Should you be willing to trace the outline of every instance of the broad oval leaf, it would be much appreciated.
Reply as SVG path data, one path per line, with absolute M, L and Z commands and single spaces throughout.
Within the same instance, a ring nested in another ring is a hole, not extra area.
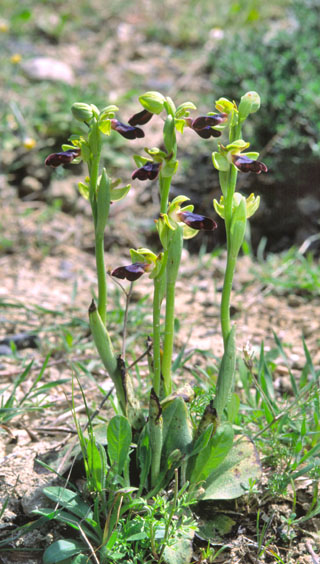
M 60 562 L 78 554 L 82 551 L 85 550 L 85 546 L 81 543 L 70 539 L 62 539 L 55 542 L 48 547 L 45 551 L 43 558 L 43 564 L 56 564 Z
M 246 437 L 242 437 L 232 448 L 227 456 L 220 466 L 211 473 L 204 486 L 205 492 L 199 499 L 206 500 L 222 500 L 233 499 L 245 494 L 249 486 L 250 481 L 259 479 L 261 475 L 261 468 L 258 454 L 252 442 Z
M 111 465 L 114 466 L 116 473 L 121 474 L 129 455 L 130 446 L 132 439 L 132 434 L 130 425 L 127 419 L 121 415 L 115 415 L 110 421 L 107 428 L 108 452 Z

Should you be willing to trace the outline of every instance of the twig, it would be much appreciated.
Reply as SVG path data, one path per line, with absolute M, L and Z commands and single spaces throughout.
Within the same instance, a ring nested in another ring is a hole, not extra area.
M 122 358 L 125 362 L 126 344 L 127 327 L 128 319 L 128 314 L 130 301 L 132 294 L 133 286 L 133 282 L 130 283 L 129 291 L 125 293 L 126 297 L 126 304 L 124 316 L 123 331 L 122 353 Z
M 312 548 L 311 544 L 309 540 L 307 540 L 306 543 L 306 547 L 308 551 L 311 556 L 313 564 L 320 564 L 320 560 L 318 556 L 315 553 Z

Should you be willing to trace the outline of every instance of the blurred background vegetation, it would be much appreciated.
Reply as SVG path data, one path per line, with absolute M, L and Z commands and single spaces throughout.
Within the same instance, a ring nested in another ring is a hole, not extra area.
M 278 251 L 299 243 L 319 231 L 320 194 L 318 187 L 320 175 L 320 44 L 320 0 L 269 0 L 227 0 L 223 2 L 204 0 L 188 0 L 177 3 L 172 0 L 101 1 L 26 0 L 22 3 L 2 0 L 0 23 L 0 120 L 2 169 L 21 197 L 45 199 L 53 174 L 43 166 L 45 155 L 57 149 L 78 126 L 72 119 L 69 106 L 75 101 L 91 102 L 101 107 L 113 102 L 120 106 L 120 119 L 126 121 L 137 108 L 137 96 L 146 90 L 158 90 L 179 102 L 189 99 L 195 102 L 201 113 L 212 110 L 214 100 L 222 95 L 237 100 L 247 90 L 258 90 L 262 100 L 261 110 L 253 116 L 244 134 L 269 168 L 268 175 L 241 177 L 241 189 L 246 192 L 254 191 L 262 195 L 262 205 L 252 224 L 252 244 L 255 249 L 262 237 L 266 237 L 268 250 Z M 180 171 L 176 189 L 191 195 L 199 210 L 211 211 L 211 199 L 218 195 L 218 185 L 211 161 L 211 153 L 216 147 L 190 136 L 182 143 Z M 112 168 L 126 170 L 128 176 L 132 168 L 131 149 L 118 136 L 112 135 L 106 151 L 106 158 Z M 74 169 L 53 173 L 64 178 L 75 173 Z

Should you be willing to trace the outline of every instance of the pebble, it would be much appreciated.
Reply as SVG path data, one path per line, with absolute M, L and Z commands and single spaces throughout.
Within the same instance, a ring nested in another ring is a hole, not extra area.
M 72 68 L 67 63 L 48 57 L 36 57 L 23 63 L 22 68 L 29 79 L 34 80 L 43 81 L 41 80 L 58 81 L 72 85 L 74 82 L 74 74 Z

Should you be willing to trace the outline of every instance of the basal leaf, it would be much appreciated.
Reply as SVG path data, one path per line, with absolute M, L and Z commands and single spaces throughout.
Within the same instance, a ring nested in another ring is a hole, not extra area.
M 121 415 L 115 415 L 110 421 L 107 428 L 108 452 L 111 465 L 114 465 L 115 471 L 119 474 L 121 474 L 129 455 L 130 446 L 132 439 L 131 427 L 127 419 Z

